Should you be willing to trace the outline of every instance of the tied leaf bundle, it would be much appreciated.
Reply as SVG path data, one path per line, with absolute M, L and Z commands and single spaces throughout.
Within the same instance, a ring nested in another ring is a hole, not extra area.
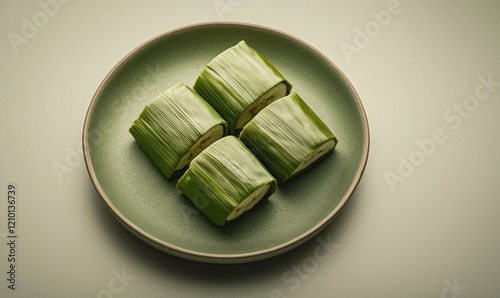
M 280 184 L 308 168 L 332 151 L 339 141 L 326 125 L 302 99 L 298 94 L 293 93 L 270 104 L 251 120 L 243 129 L 240 135 L 240 139 L 267 168 Z
M 185 168 L 195 156 L 212 143 L 227 134 L 227 124 L 210 105 L 191 88 L 180 83 L 160 94 L 147 104 L 129 129 L 131 134 L 158 169 L 169 179 L 176 172 Z
M 221 226 L 230 221 L 235 219 L 253 207 L 260 201 L 268 198 L 277 189 L 277 184 L 274 178 L 240 140 L 233 136 L 227 136 L 215 142 L 193 159 L 190 166 L 179 180 L 176 186 L 182 191 L 207 218 L 217 226 Z
M 253 118 L 260 110 L 275 100 L 289 94 L 292 86 L 274 66 L 259 53 L 244 41 L 240 41 L 238 44 L 222 52 L 209 62 L 197 79 L 193 88 L 227 121 L 229 134 L 237 134 L 247 122 Z

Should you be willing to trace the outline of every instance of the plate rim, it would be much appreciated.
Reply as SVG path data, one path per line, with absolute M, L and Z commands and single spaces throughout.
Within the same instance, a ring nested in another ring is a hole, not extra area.
M 211 21 L 181 26 L 156 35 L 135 47 L 116 63 L 101 81 L 92 98 L 84 118 L 82 138 L 83 155 L 87 171 L 91 181 L 98 194 L 112 214 L 125 228 L 136 236 L 150 245 L 162 251 L 182 258 L 209 263 L 243 263 L 255 261 L 272 257 L 286 252 L 306 242 L 325 228 L 345 206 L 359 184 L 367 165 L 370 145 L 370 136 L 367 115 L 361 100 L 354 86 L 343 72 L 324 54 L 310 44 L 299 38 L 283 31 L 263 25 L 245 22 Z M 364 135 L 361 162 L 353 181 L 349 188 L 337 205 L 326 217 L 307 231 L 284 243 L 265 249 L 247 253 L 227 254 L 206 253 L 183 248 L 164 241 L 151 235 L 139 227 L 122 214 L 106 195 L 97 178 L 90 158 L 89 147 L 89 127 L 95 106 L 102 92 L 113 76 L 129 59 L 151 44 L 173 34 L 188 30 L 208 26 L 229 26 L 250 28 L 280 35 L 303 46 L 326 61 L 336 72 L 349 90 L 360 113 Z

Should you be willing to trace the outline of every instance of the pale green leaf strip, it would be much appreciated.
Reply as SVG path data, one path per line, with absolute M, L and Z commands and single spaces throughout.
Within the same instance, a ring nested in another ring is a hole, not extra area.
M 236 125 L 237 121 L 241 114 L 245 111 L 246 107 L 241 101 L 236 99 L 237 94 L 236 91 L 219 79 L 216 73 L 215 73 L 210 69 L 206 68 L 200 75 L 197 80 L 194 88 L 217 112 L 226 120 L 230 134 Z

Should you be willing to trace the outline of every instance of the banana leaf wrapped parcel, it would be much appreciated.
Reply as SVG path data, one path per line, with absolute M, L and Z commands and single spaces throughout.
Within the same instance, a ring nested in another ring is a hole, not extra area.
M 242 40 L 238 44 L 223 51 L 208 63 L 197 79 L 193 88 L 228 122 L 228 134 L 237 134 L 247 122 L 253 118 L 261 109 L 273 101 L 290 93 L 292 86 L 274 66 L 258 52 Z
M 292 177 L 302 172 L 316 163 L 334 150 L 338 140 L 328 127 L 296 92 L 277 100 L 266 107 L 247 124 L 240 133 L 239 138 L 266 167 L 275 178 L 280 185 Z
M 191 164 L 184 174 L 178 181 L 176 186 L 215 226 L 221 226 L 237 218 L 252 208 L 259 202 L 269 198 L 276 190 L 277 184 L 275 179 L 239 139 L 234 136 L 226 136 L 212 144 L 192 160 Z
M 138 117 L 129 128 L 130 133 L 150 159 L 166 178 L 170 179 L 174 173 L 187 167 L 193 158 L 209 145 L 227 134 L 227 124 L 210 105 L 191 88 L 183 84 L 179 83 L 158 95 L 146 105 Z

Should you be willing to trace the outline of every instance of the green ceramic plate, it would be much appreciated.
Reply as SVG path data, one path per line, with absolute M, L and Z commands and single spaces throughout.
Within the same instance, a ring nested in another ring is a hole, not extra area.
M 158 36 L 142 44 L 121 60 L 105 78 L 94 95 L 86 116 L 83 133 L 83 146 L 85 161 L 93 184 L 113 215 L 130 231 L 148 243 L 168 253 L 193 260 L 218 263 L 242 263 L 271 257 L 289 250 L 307 241 L 325 227 L 344 206 L 361 179 L 368 158 L 369 136 L 367 119 L 360 99 L 347 79 L 335 65 L 311 46 L 285 33 L 255 25 L 231 23 L 209 23 L 184 27 Z M 267 58 L 293 84 L 293 88 L 329 126 L 340 141 L 334 152 L 314 167 L 289 181 L 270 197 L 269 201 L 253 209 L 237 220 L 221 228 L 213 226 L 175 187 L 176 180 L 166 180 L 141 150 L 127 130 L 148 101 L 159 93 L 180 82 L 192 86 L 200 72 L 211 59 L 240 40 L 245 40 Z

